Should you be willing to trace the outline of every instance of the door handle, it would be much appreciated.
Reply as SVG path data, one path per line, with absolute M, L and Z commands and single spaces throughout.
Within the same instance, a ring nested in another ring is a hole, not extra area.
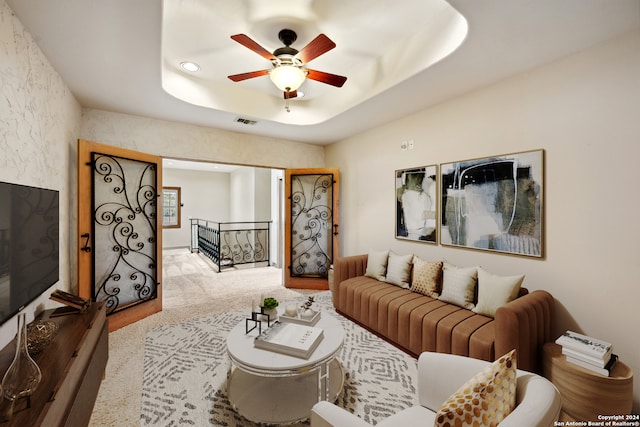
M 81 238 L 85 238 L 86 239 L 82 248 L 81 247 L 81 251 L 86 252 L 91 252 L 91 248 L 89 245 L 90 234 L 89 233 L 85 233 L 81 235 Z
M 334 236 L 339 234 L 338 229 L 339 225 L 338 224 L 334 224 L 333 226 L 334 228 L 333 236 L 334 234 Z

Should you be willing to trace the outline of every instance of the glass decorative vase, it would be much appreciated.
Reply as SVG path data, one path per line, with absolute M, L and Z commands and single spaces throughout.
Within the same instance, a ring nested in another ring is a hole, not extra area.
M 38 366 L 28 353 L 27 344 L 27 332 L 26 315 L 22 313 L 18 315 L 18 328 L 16 336 L 16 351 L 13 361 L 9 367 L 2 380 L 2 390 L 6 399 L 10 401 L 12 410 L 16 401 L 22 398 L 27 398 L 27 406 L 30 407 L 30 397 L 41 381 L 41 372 Z

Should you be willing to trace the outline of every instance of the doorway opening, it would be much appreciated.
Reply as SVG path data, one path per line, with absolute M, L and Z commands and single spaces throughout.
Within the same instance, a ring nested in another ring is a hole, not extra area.
M 163 227 L 163 250 L 183 248 L 190 250 L 193 246 L 192 224 L 196 222 L 215 224 L 210 228 L 229 228 L 228 224 L 260 224 L 260 228 L 268 228 L 268 245 L 266 257 L 268 263 L 256 263 L 255 266 L 269 266 L 282 269 L 284 256 L 284 205 L 283 188 L 284 170 L 258 167 L 166 158 L 163 161 L 163 189 L 167 189 L 167 195 L 180 194 L 179 201 L 167 198 L 172 204 L 163 212 L 167 225 Z M 222 262 L 217 262 L 219 268 Z

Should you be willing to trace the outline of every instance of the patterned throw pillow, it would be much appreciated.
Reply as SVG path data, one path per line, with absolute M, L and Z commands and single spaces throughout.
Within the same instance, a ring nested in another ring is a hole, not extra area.
M 415 256 L 413 260 L 414 267 L 411 288 L 412 291 L 434 298 L 438 298 L 441 288 L 442 270 L 443 262 L 439 261 L 435 262 L 425 261 L 416 256 Z
M 385 280 L 388 258 L 389 251 L 378 251 L 370 250 L 368 254 L 366 271 L 365 272 L 365 276 L 373 278 L 381 281 Z
M 497 426 L 515 408 L 516 396 L 516 357 L 515 349 L 501 357 L 475 376 L 460 388 L 446 400 L 437 413 L 434 427 L 448 427 Z
M 411 272 L 411 262 L 413 258 L 413 254 L 405 255 L 399 255 L 390 250 L 389 254 L 385 281 L 409 290 L 410 285 L 409 284 Z
M 490 317 L 494 317 L 497 308 L 513 300 L 517 297 L 523 281 L 524 281 L 525 275 L 509 276 L 500 276 L 494 275 L 478 267 L 478 301 L 473 311 L 477 313 Z
M 477 280 L 477 267 L 465 268 L 460 268 L 446 262 L 444 262 L 443 269 L 443 281 L 442 292 L 438 299 L 469 309 L 474 309 L 474 302 L 475 288 Z

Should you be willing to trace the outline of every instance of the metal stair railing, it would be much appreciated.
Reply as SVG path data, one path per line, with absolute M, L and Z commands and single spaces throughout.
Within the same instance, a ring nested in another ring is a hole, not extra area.
M 222 272 L 224 268 L 228 268 L 243 264 L 269 263 L 269 249 L 270 227 L 272 221 L 220 222 L 196 218 L 191 220 L 191 252 L 197 251 L 202 253 L 213 261 L 218 266 L 218 272 Z

